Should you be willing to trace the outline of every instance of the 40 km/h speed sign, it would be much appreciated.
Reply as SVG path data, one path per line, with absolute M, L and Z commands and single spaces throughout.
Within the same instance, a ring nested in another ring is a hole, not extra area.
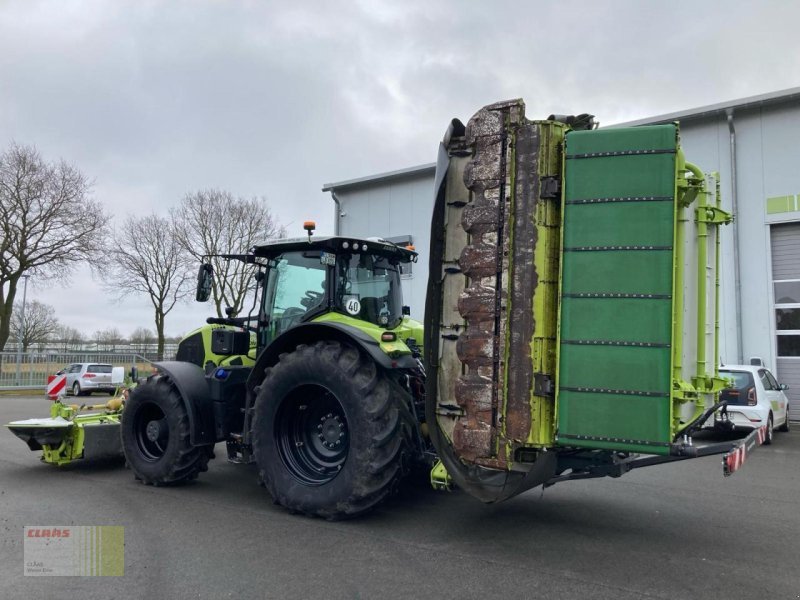
M 345 308 L 348 313 L 352 315 L 358 315 L 361 310 L 361 305 L 359 299 L 353 296 L 351 296 L 346 298 L 345 303 Z

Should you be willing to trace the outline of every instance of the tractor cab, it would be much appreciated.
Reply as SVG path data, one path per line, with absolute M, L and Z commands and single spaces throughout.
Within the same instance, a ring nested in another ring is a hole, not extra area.
M 362 321 L 384 329 L 394 329 L 400 325 L 404 316 L 402 300 L 401 277 L 402 265 L 416 260 L 416 254 L 412 251 L 378 239 L 363 240 L 339 237 L 311 239 L 302 238 L 285 240 L 254 248 L 253 253 L 257 259 L 266 259 L 266 276 L 264 280 L 259 319 L 259 346 L 265 346 L 292 327 L 332 312 L 335 319 L 346 322 L 353 320 Z
M 224 256 L 260 266 L 258 298 L 249 316 L 208 320 L 215 323 L 246 326 L 257 334 L 259 352 L 296 325 L 321 320 L 359 327 L 392 330 L 399 327 L 408 311 L 402 300 L 401 277 L 403 266 L 416 261 L 417 255 L 411 247 L 402 247 L 378 238 L 362 239 L 336 236 L 312 238 L 310 230 L 308 237 L 284 239 L 254 247 L 249 254 Z M 203 264 L 198 275 L 197 299 L 202 301 L 210 296 L 213 273 L 210 264 Z

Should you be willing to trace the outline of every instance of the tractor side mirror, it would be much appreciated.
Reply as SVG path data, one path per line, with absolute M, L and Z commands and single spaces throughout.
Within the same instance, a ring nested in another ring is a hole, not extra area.
M 200 265 L 197 278 L 196 301 L 199 302 L 206 302 L 210 299 L 213 283 L 213 269 L 211 264 L 208 263 L 204 263 Z

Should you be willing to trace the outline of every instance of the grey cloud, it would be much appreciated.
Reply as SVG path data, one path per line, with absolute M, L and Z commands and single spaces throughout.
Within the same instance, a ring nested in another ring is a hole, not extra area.
M 530 115 L 590 111 L 606 124 L 794 86 L 800 81 L 800 46 L 794 29 L 800 10 L 794 3 L 666 2 L 382 2 L 365 1 L 352 3 L 150 2 L 3 2 L 0 11 L 0 142 L 34 143 L 47 158 L 65 157 L 96 180 L 95 194 L 117 216 L 167 210 L 188 191 L 211 186 L 226 188 L 237 194 L 266 196 L 278 218 L 292 230 L 305 218 L 316 218 L 322 231 L 332 229 L 332 204 L 320 184 L 433 161 L 439 138 L 451 117 L 467 118 L 483 104 L 510 97 L 525 97 Z M 66 304 L 74 288 L 62 290 L 50 301 L 67 320 L 120 318 L 86 274 L 79 275 L 84 303 Z M 151 324 L 146 299 L 129 300 L 121 330 Z M 168 317 L 168 329 L 186 329 L 203 314 L 201 306 Z

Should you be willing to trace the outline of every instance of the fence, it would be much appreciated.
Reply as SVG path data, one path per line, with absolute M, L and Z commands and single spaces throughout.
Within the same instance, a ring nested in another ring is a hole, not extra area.
M 152 373 L 153 369 L 150 360 L 138 354 L 128 353 L 98 353 L 88 352 L 66 353 L 34 353 L 30 352 L 19 355 L 14 352 L 0 352 L 0 390 L 5 390 L 19 388 L 36 388 L 46 386 L 48 376 L 53 374 L 70 364 L 86 362 L 108 364 L 125 367 L 126 374 L 130 372 L 132 367 L 136 367 L 140 377 L 145 377 Z

